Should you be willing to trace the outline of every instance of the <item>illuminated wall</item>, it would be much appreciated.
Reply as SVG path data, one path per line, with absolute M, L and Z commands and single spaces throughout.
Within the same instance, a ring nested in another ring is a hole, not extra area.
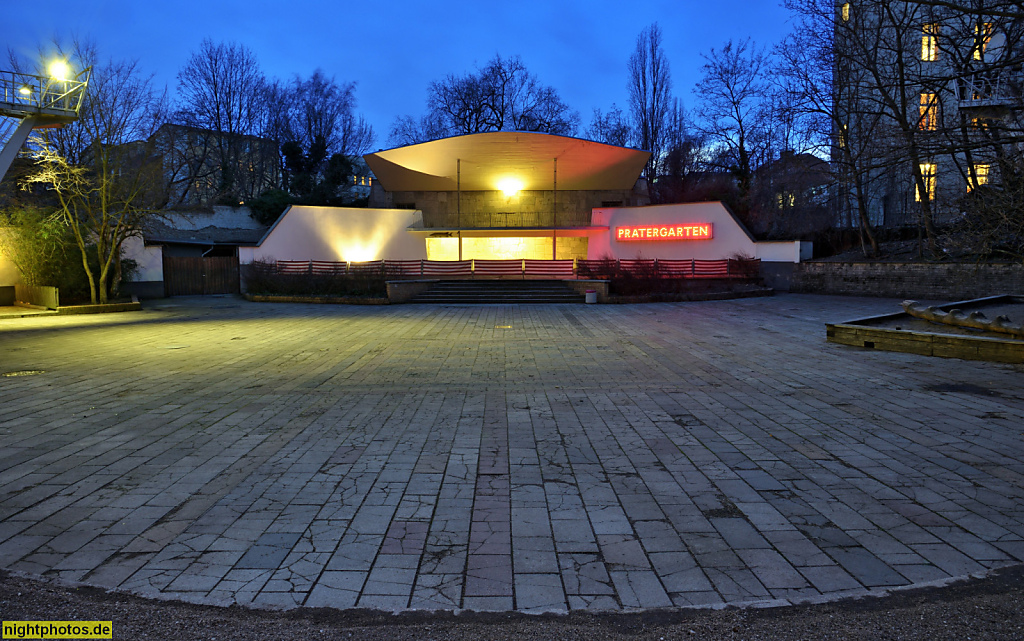
M 423 239 L 408 233 L 407 228 L 422 221 L 420 211 L 408 210 L 292 206 L 279 220 L 259 247 L 239 247 L 240 263 L 248 263 L 255 259 L 284 260 L 364 261 L 382 259 L 422 259 L 427 257 Z
M 462 241 L 462 260 L 477 259 L 535 259 L 550 260 L 552 256 L 552 239 L 548 237 L 465 237 Z M 431 260 L 458 260 L 458 238 L 427 238 L 427 258 Z M 557 258 L 562 259 L 585 258 L 587 250 L 587 238 L 574 237 L 565 238 L 559 237 L 557 244 Z
M 12 261 L 3 254 L 2 250 L 0 250 L 0 286 L 8 286 L 22 283 L 20 273 Z M 1 229 L 0 233 L 5 233 Z
M 780 242 L 757 242 L 721 202 L 702 203 L 676 204 L 630 208 L 598 208 L 593 211 L 593 225 L 609 226 L 611 233 L 593 234 L 588 249 L 588 258 L 599 259 L 608 257 L 621 259 L 644 258 L 679 259 L 723 259 L 743 255 L 771 262 L 798 262 L 809 257 L 811 244 L 798 241 Z M 613 230 L 621 226 L 658 226 L 696 224 L 709 222 L 713 227 L 713 238 L 675 241 L 663 239 L 623 242 L 616 241 Z

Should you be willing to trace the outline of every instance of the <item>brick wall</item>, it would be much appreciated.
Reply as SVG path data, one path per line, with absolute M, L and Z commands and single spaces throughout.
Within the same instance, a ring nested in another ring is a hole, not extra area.
M 792 292 L 944 300 L 964 300 L 994 295 L 1024 293 L 1024 264 L 948 264 L 805 262 L 796 266 L 790 286 Z

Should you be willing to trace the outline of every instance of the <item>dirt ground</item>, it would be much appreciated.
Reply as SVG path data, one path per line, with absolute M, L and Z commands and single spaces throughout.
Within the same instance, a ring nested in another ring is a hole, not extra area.
M 827 604 L 758 609 L 647 611 L 641 613 L 545 615 L 463 613 L 458 615 L 417 613 L 395 614 L 358 610 L 300 609 L 285 612 L 214 607 L 153 600 L 91 588 L 66 587 L 0 572 L 0 610 L 5 621 L 86 620 L 113 621 L 113 639 L 244 641 L 347 639 L 401 641 L 417 639 L 440 641 L 530 639 L 667 641 L 675 639 L 774 640 L 904 640 L 943 641 L 1024 639 L 1024 566 L 999 571 L 987 577 L 942 587 L 899 592 L 886 597 L 850 600 Z

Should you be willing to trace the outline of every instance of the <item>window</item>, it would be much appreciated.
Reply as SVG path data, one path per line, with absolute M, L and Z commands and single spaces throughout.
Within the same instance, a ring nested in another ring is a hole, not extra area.
M 783 191 L 776 194 L 776 203 L 779 210 L 795 207 L 795 193 L 786 191 Z
M 840 10 L 841 18 L 843 22 L 848 22 L 850 19 L 851 8 L 850 7 L 850 3 L 842 3 Z
M 928 200 L 934 200 L 935 196 L 936 178 L 937 166 L 933 163 L 921 163 L 919 168 Z M 923 201 L 921 190 L 915 187 L 916 201 L 919 202 Z
M 922 93 L 920 96 L 920 112 L 919 129 L 932 131 L 937 129 L 939 124 L 939 107 L 936 94 L 932 93 Z
M 988 45 L 992 38 L 993 26 L 992 22 L 975 25 L 975 45 L 973 53 L 973 59 L 978 61 L 983 60 L 984 54 Z
M 936 23 L 931 23 L 923 25 L 921 60 L 928 62 L 933 62 L 938 60 L 938 37 L 940 25 Z
M 974 167 L 974 176 L 976 180 L 974 187 L 968 186 L 968 191 L 981 186 L 988 184 L 989 176 L 989 164 L 976 164 Z

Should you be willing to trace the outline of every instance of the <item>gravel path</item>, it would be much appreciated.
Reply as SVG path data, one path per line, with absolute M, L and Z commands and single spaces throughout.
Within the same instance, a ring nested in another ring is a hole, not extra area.
M 760 609 L 650 611 L 636 614 L 600 614 L 574 613 L 564 616 L 509 614 L 390 614 L 364 610 L 298 609 L 285 612 L 205 606 L 154 600 L 91 588 L 69 588 L 0 572 L 0 609 L 5 620 L 112 620 L 115 639 L 241 641 L 360 639 L 395 641 L 429 639 L 434 641 L 528 639 L 665 641 L 675 639 L 775 640 L 906 640 L 943 641 L 1024 639 L 1024 566 L 997 571 L 986 578 L 943 587 L 902 592 L 882 598 L 849 600 L 823 605 Z

